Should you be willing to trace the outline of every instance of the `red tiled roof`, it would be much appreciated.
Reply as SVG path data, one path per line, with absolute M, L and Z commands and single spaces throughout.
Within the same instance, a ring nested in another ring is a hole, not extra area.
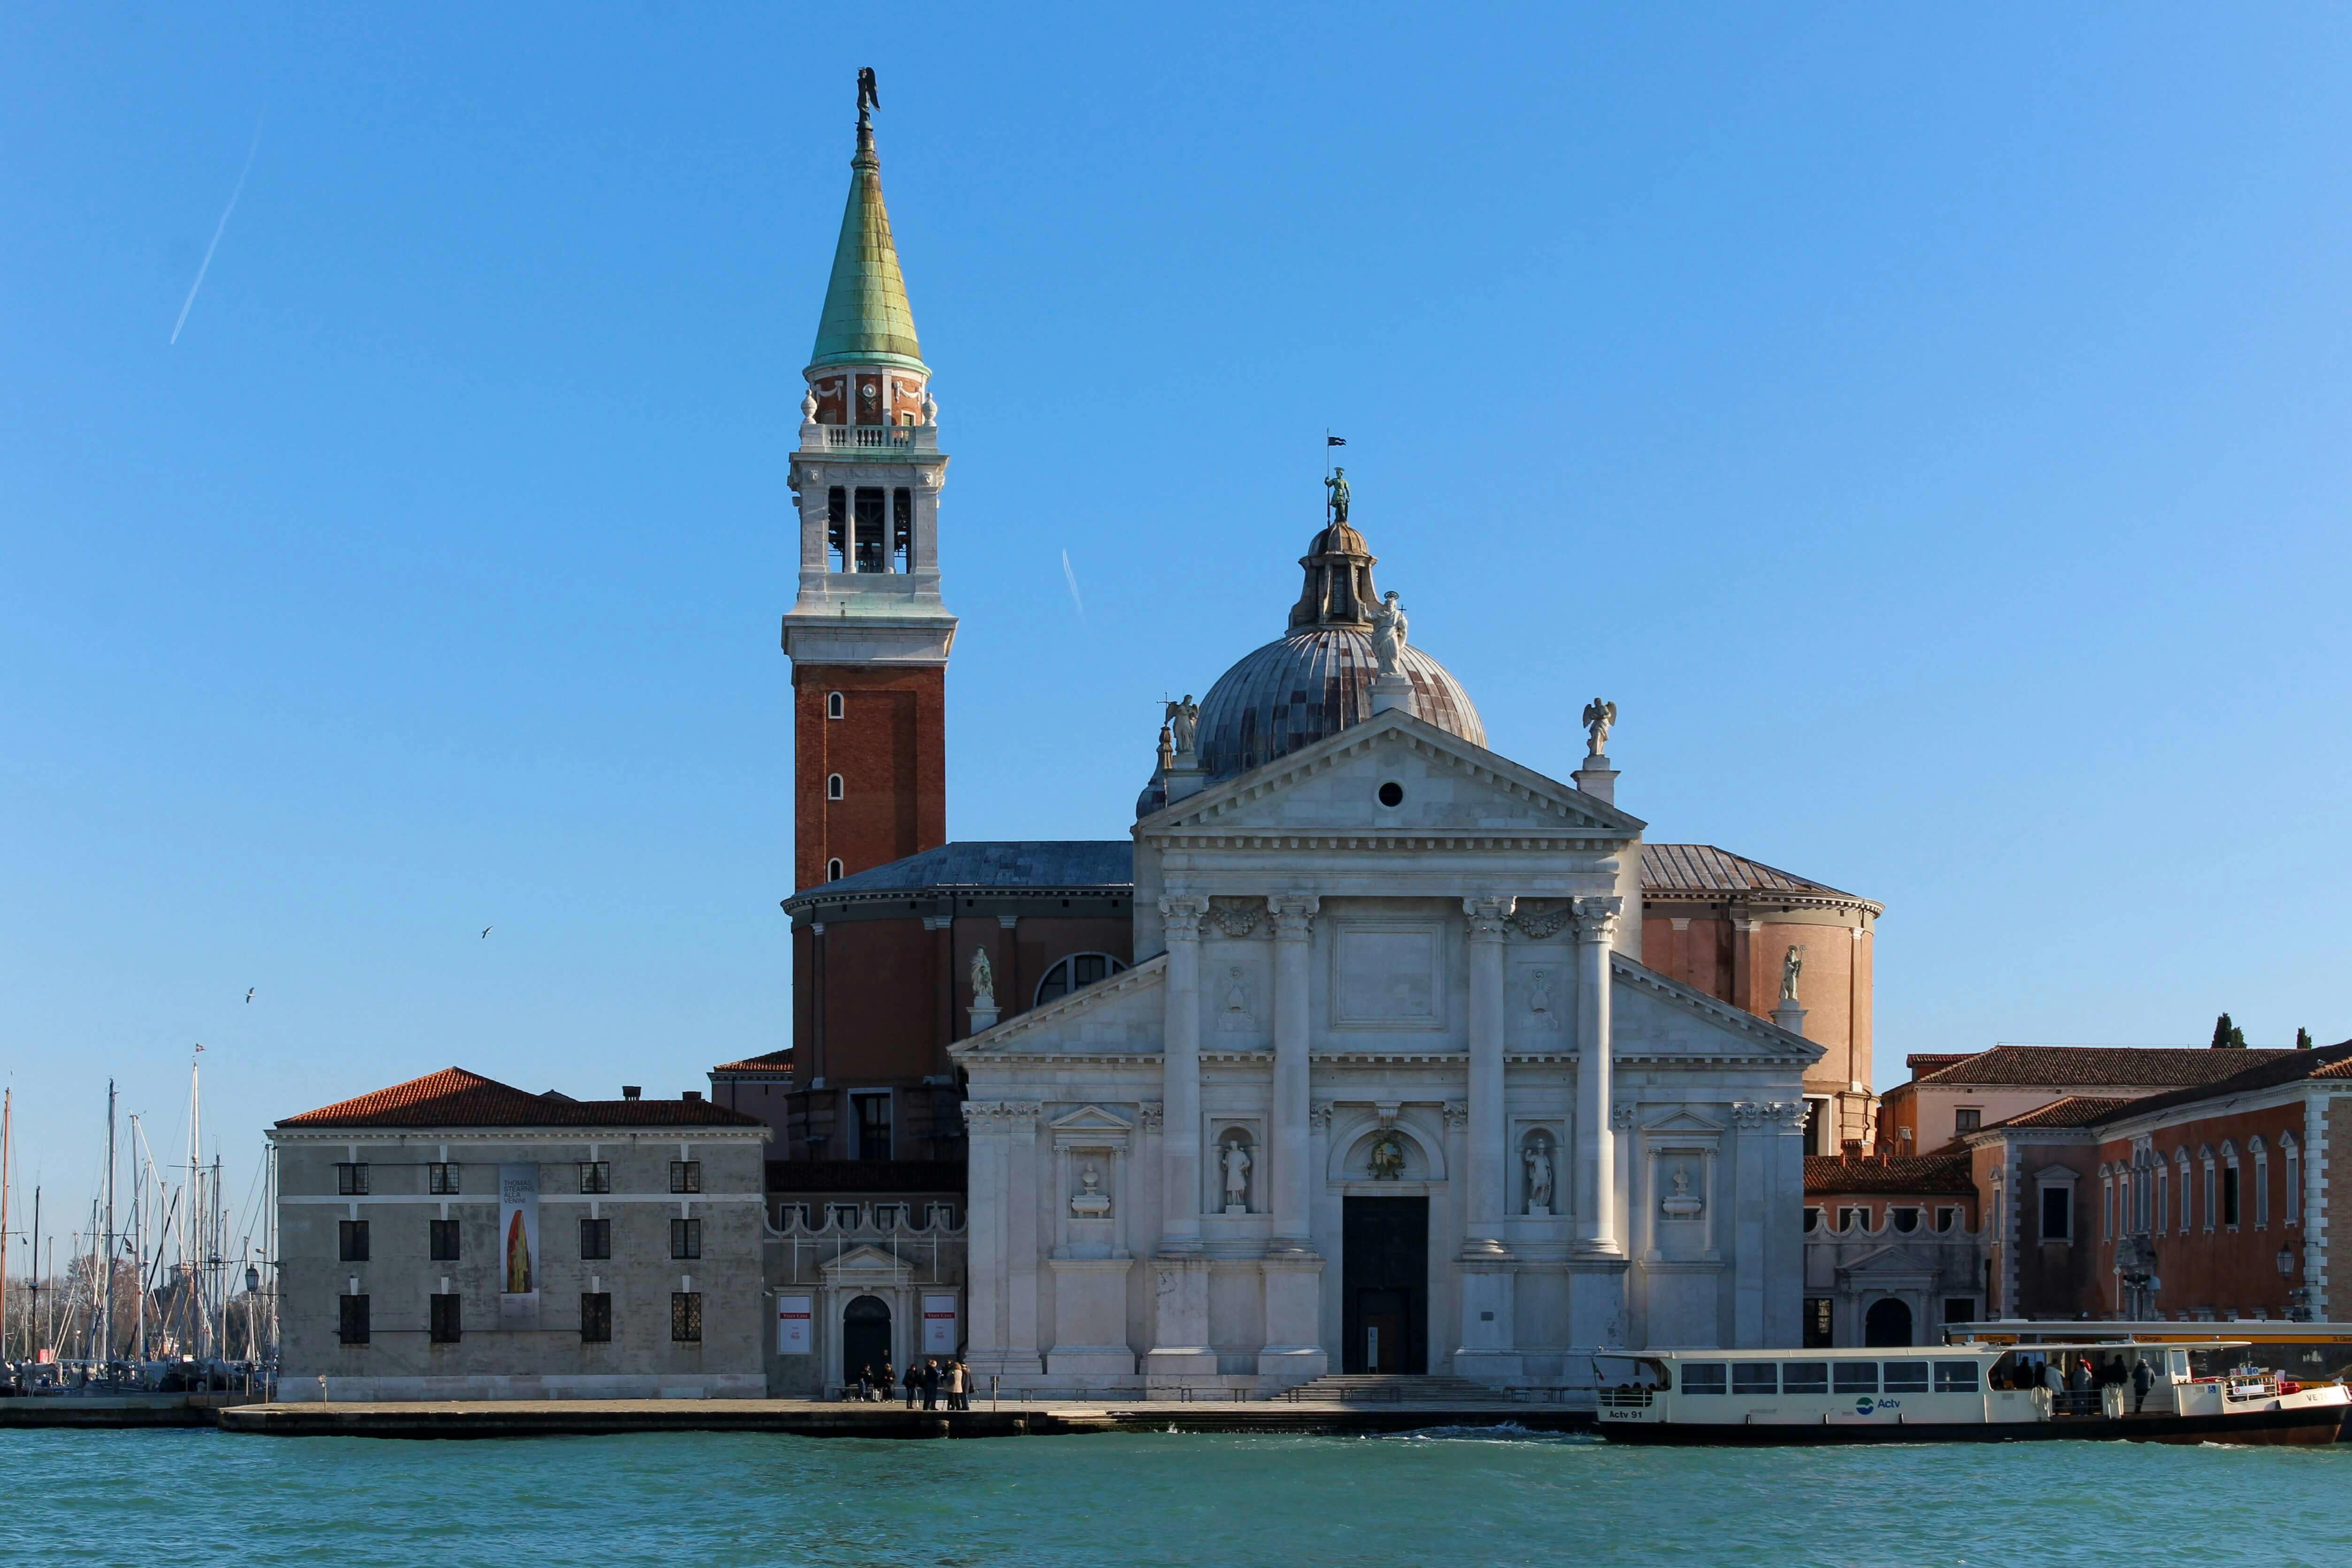
M 2238 1072 L 2218 1081 L 2176 1089 L 2116 1104 L 2114 1110 L 2103 1113 L 2099 1120 L 2113 1120 L 2279 1086 L 2305 1079 L 2352 1079 L 2352 1039 L 2328 1047 L 2313 1049 L 2216 1050 L 2209 1053 L 2217 1057 L 2250 1058 Z
M 758 1126 L 761 1119 L 701 1100 L 579 1100 L 533 1094 L 455 1067 L 278 1121 L 284 1127 Z
M 2085 1128 L 2136 1102 L 2128 1098 L 2068 1096 L 1993 1124 L 1986 1130 L 2005 1129 Z
M 1916 1077 L 1966 1061 L 1979 1052 L 1958 1053 L 1911 1054 L 1905 1058 L 1906 1066 Z
M 1974 1193 L 1969 1153 L 1961 1152 L 1915 1157 L 1897 1157 L 1883 1163 L 1874 1156 L 1864 1156 L 1849 1164 L 1841 1155 L 1808 1155 L 1804 1162 L 1804 1183 L 1806 1194 L 1963 1194 Z
M 2205 1047 L 2001 1045 L 1917 1075 L 1917 1081 L 1945 1086 L 2114 1087 L 2155 1089 L 2200 1086 L 2213 1083 L 2259 1064 L 2294 1054 L 2287 1050 L 2216 1050 Z
M 793 1064 L 793 1050 L 790 1047 L 747 1058 L 717 1065 L 708 1070 L 713 1075 L 723 1074 L 758 1075 L 789 1073 Z

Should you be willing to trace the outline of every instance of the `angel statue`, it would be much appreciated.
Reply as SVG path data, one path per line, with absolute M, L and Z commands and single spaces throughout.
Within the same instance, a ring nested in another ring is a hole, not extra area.
M 1583 710 L 1580 721 L 1590 733 L 1589 756 L 1605 756 L 1608 738 L 1618 715 L 1616 703 L 1595 697 Z
M 1793 1003 L 1798 1000 L 1799 981 L 1803 968 L 1805 949 L 1801 943 L 1789 948 L 1785 953 L 1781 981 L 1780 1001 Z
M 1381 604 L 1372 612 L 1372 646 L 1381 677 L 1399 674 L 1399 662 L 1407 640 L 1408 620 L 1394 590 L 1384 595 Z
M 1195 752 L 1199 709 L 1190 693 L 1181 700 L 1165 703 L 1165 721 L 1176 753 L 1182 755 Z
M 869 110 L 879 108 L 878 90 L 875 70 L 871 67 L 860 68 L 857 73 L 858 111 L 862 121 L 866 118 Z
M 971 966 L 971 983 L 975 1008 L 985 1010 L 994 1009 L 997 1005 L 994 994 L 992 967 L 984 950 L 974 948 Z

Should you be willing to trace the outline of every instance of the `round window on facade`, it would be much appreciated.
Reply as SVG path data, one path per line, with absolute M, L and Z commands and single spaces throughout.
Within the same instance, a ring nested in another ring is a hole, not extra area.
M 1404 793 L 1401 784 L 1392 780 L 1382 784 L 1378 789 L 1377 797 L 1382 806 L 1391 808 L 1400 807 L 1404 798 Z

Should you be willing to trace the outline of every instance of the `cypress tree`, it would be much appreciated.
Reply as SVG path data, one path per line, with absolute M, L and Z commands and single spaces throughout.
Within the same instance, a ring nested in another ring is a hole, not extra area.
M 2313 1048 L 2313 1040 L 2307 1027 L 2298 1027 L 2294 1044 L 2296 1049 L 2305 1050 Z
M 2242 1049 L 2247 1047 L 2242 1030 L 2234 1025 L 2228 1012 L 2224 1012 L 2217 1017 L 2210 1048 L 2224 1049 Z

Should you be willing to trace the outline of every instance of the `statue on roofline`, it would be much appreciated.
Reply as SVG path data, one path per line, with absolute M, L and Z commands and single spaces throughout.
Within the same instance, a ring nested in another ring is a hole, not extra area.
M 1384 595 L 1382 601 L 1372 612 L 1372 645 L 1380 676 L 1398 675 L 1401 657 L 1406 645 L 1409 622 L 1394 590 Z

